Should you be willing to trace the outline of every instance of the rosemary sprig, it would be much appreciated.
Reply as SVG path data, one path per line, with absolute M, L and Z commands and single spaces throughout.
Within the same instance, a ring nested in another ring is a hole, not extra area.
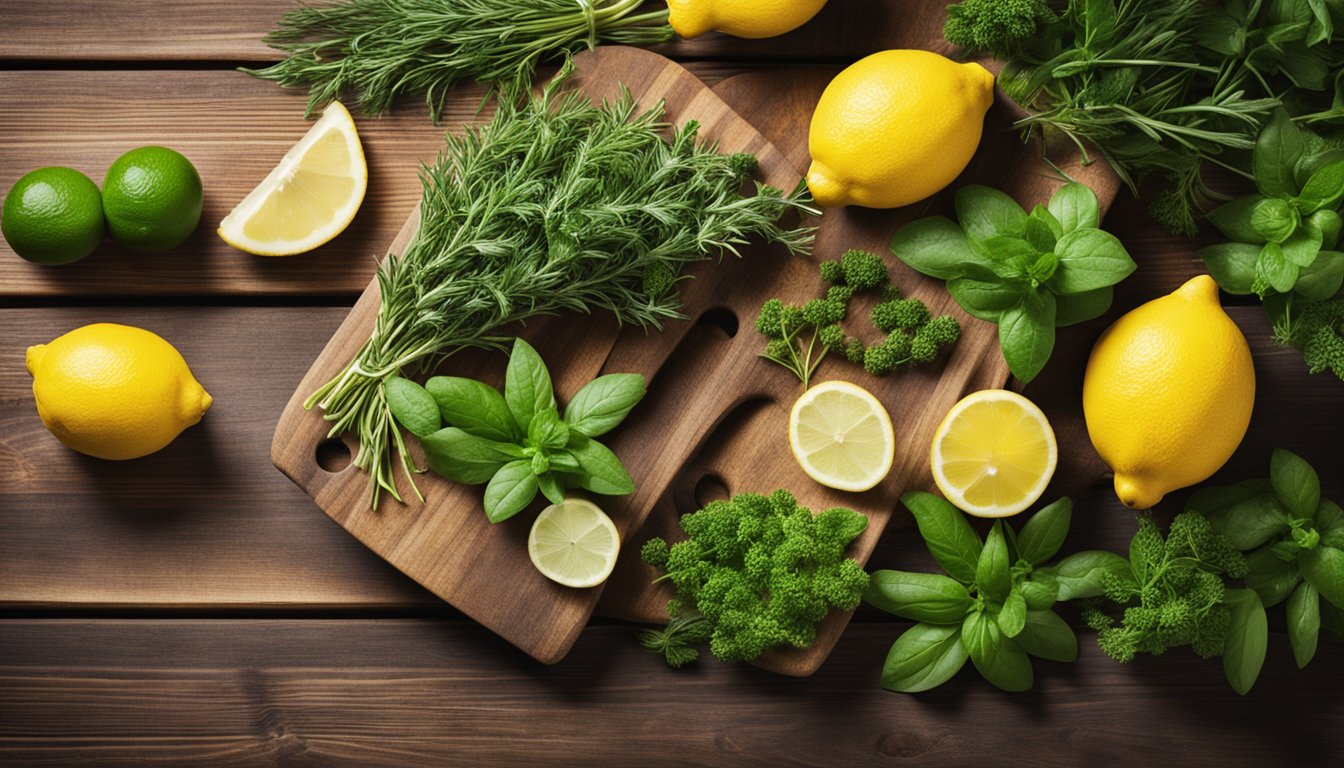
M 525 92 L 539 63 L 603 43 L 650 46 L 672 39 L 667 9 L 635 14 L 643 0 L 342 0 L 333 4 L 307 6 L 288 12 L 265 41 L 288 55 L 284 61 L 262 69 L 244 71 L 287 87 L 309 87 L 308 114 L 345 93 L 353 93 L 358 108 L 369 115 L 383 113 L 400 94 L 424 94 L 431 117 L 438 120 L 450 87 L 467 77 L 515 96 Z
M 390 257 L 377 271 L 381 301 L 373 333 L 342 372 L 306 399 L 305 407 L 321 407 L 334 435 L 352 431 L 361 443 L 353 463 L 371 474 L 371 503 L 376 506 L 382 490 L 398 498 L 393 467 L 398 461 L 410 480 L 413 468 L 384 398 L 382 382 L 404 370 L 431 370 L 460 349 L 500 347 L 510 337 L 502 328 L 539 315 L 606 310 L 623 323 L 652 327 L 680 316 L 675 284 L 685 265 L 739 250 L 751 237 L 779 243 L 792 253 L 807 253 L 815 236 L 812 228 L 782 228 L 778 221 L 788 210 L 817 215 L 802 183 L 790 194 L 757 183 L 755 196 L 744 197 L 739 189 L 757 166 L 751 155 L 720 155 L 714 146 L 696 143 L 697 123 L 689 122 L 664 139 L 661 106 L 638 115 L 630 93 L 596 107 L 577 93 L 559 93 L 558 84 L 570 72 L 568 66 L 539 96 L 519 102 L 504 100 L 491 123 L 452 138 L 435 163 L 424 170 L 420 229 L 403 254 Z

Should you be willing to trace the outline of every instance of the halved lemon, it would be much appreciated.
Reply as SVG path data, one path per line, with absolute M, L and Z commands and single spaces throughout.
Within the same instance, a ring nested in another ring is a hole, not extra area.
M 548 506 L 538 516 L 528 536 L 528 552 L 533 565 L 548 579 L 569 587 L 586 588 L 601 584 L 609 577 L 616 563 L 620 545 L 619 535 L 611 519 L 589 500 L 569 497 L 560 504 Z
M 248 194 L 219 225 L 218 234 L 229 245 L 252 254 L 266 256 L 286 256 L 310 251 L 334 238 L 347 227 L 359 209 L 367 189 L 367 169 L 363 150 L 351 115 L 340 102 L 332 102 L 303 138 L 288 151 L 278 164 L 257 187 Z
M 871 489 L 889 473 L 894 460 L 895 443 L 892 422 L 886 410 L 872 394 L 860 387 L 845 381 L 826 381 L 810 388 L 795 403 L 790 414 L 789 437 L 793 455 L 803 470 L 821 485 L 841 490 L 857 492 Z
M 1053 475 L 1057 464 L 1058 450 L 1054 433 L 1044 413 L 1033 403 L 1021 395 L 1006 390 L 985 390 L 968 395 L 952 407 L 936 431 L 932 444 L 930 460 L 934 480 L 946 498 L 963 511 L 974 516 L 994 518 L 1016 515 L 1029 507 L 1041 496 Z

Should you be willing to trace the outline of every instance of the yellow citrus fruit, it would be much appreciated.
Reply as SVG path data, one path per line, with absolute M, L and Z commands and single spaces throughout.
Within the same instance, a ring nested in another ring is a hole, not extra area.
M 669 22 L 676 33 L 683 38 L 690 39 L 711 31 L 718 31 L 741 38 L 767 38 L 784 34 L 805 24 L 825 5 L 826 0 L 668 0 Z
M 26 358 L 39 415 L 46 427 L 64 444 L 79 452 L 103 459 L 121 460 L 139 458 L 164 448 L 186 428 L 199 422 L 213 400 L 192 374 L 182 356 L 171 344 L 152 332 L 124 325 L 101 323 L 75 329 L 46 344 L 28 347 Z
M 886 410 L 871 393 L 849 382 L 827 381 L 810 388 L 793 405 L 790 416 L 789 435 L 791 449 L 801 468 L 813 479 L 825 486 L 845 491 L 860 492 L 873 488 L 888 474 L 894 461 L 895 439 L 891 420 Z
M 529 556 L 535 567 L 546 577 L 565 586 L 584 588 L 596 586 L 607 579 L 614 568 L 620 548 L 619 535 L 611 519 L 590 501 L 577 498 L 567 498 L 560 504 L 548 506 L 539 514 L 530 531 L 527 544 Z
M 931 449 L 930 462 L 934 480 L 946 498 L 956 506 L 971 515 L 992 518 L 1015 515 L 1030 507 L 1043 493 L 1056 469 L 1058 452 L 1055 435 L 1044 413 L 1033 403 L 1019 394 L 1004 390 L 984 390 L 969 395 L 954 405 L 936 430 Z
M 310 251 L 331 240 L 347 228 L 360 207 L 367 189 L 367 165 L 353 119 L 347 109 L 338 102 L 332 102 L 303 138 L 288 151 L 280 162 L 254 190 L 247 195 L 219 225 L 218 234 L 229 245 L 252 254 L 266 256 L 286 256 Z
M 825 89 L 812 118 L 809 140 L 812 163 L 806 180 L 817 203 L 827 207 L 854 205 L 876 208 L 893 208 L 908 205 L 933 195 L 951 183 L 968 164 L 981 140 L 984 116 L 993 101 L 994 76 L 977 63 L 957 63 L 935 53 L 919 50 L 889 50 L 868 56 L 841 72 Z
M 1171 294 L 1149 302 L 1124 315 L 1102 334 L 1089 357 L 1083 387 L 1084 414 L 1093 445 L 1113 470 L 1116 495 L 1128 507 L 1144 510 L 1158 503 L 1167 492 L 1201 482 L 1218 470 L 1238 447 L 1249 425 L 1255 394 L 1255 376 L 1250 349 L 1240 329 L 1222 309 L 1215 280 L 1202 274 Z

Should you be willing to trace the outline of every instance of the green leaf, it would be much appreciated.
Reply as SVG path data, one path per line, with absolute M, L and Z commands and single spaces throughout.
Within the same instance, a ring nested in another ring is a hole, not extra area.
M 433 397 L 420 384 L 397 376 L 384 382 L 384 392 L 389 410 L 399 424 L 418 437 L 423 437 L 439 430 L 442 426 L 439 411 Z
M 506 370 L 504 398 L 519 430 L 525 433 L 536 414 L 556 408 L 550 375 L 542 359 L 533 347 L 519 337 L 515 342 Z
M 1326 209 L 1313 212 L 1307 219 L 1307 224 L 1318 229 L 1322 232 L 1322 248 L 1326 250 L 1333 250 L 1338 246 L 1341 229 L 1344 225 L 1344 221 L 1336 211 Z
M 1229 486 L 1208 486 L 1197 489 L 1186 502 L 1184 509 L 1188 511 L 1197 511 L 1206 516 L 1215 511 L 1234 504 L 1266 494 L 1272 494 L 1272 487 L 1267 481 L 1262 484 L 1252 485 L 1245 482 Z
M 1029 215 L 1010 196 L 998 190 L 983 185 L 967 185 L 957 190 L 954 199 L 958 219 L 966 235 L 973 240 L 982 240 L 997 235 L 1024 236 Z
M 1003 635 L 1008 638 L 1014 638 L 1021 633 L 1026 621 L 1027 607 L 1024 596 L 1015 585 L 996 616 L 996 620 Z
M 1321 630 L 1329 637 L 1337 642 L 1344 642 L 1344 610 L 1327 602 L 1320 604 Z
M 1201 16 L 1200 23 L 1194 27 L 1195 39 L 1199 46 L 1210 50 L 1225 59 L 1238 59 L 1243 57 L 1247 32 L 1245 23 L 1216 8 L 1210 8 Z
M 1133 272 L 1137 267 L 1119 240 L 1109 233 L 1099 229 L 1079 229 L 1064 235 L 1056 245 L 1055 252 L 1061 263 L 1049 283 L 1052 290 L 1060 294 L 1076 294 L 1116 284 Z
M 539 490 L 552 504 L 559 504 L 563 502 L 565 497 L 563 484 L 559 476 L 554 472 L 547 472 L 536 476 Z
M 999 520 L 994 523 L 987 537 L 977 563 L 975 584 L 981 593 L 996 601 L 1002 601 L 1007 598 L 1012 587 L 1011 573 L 1007 547 L 1003 532 L 1003 522 Z
M 1084 0 L 1083 13 L 1085 49 L 1096 50 L 1116 32 L 1118 18 L 1115 0 Z
M 1213 528 L 1224 536 L 1238 549 L 1243 551 L 1253 549 L 1265 543 L 1278 534 L 1288 530 L 1289 518 L 1287 511 L 1273 494 L 1260 494 L 1205 513 Z
M 1261 245 L 1267 241 L 1252 225 L 1252 216 L 1260 202 L 1266 199 L 1262 196 L 1253 194 L 1237 198 L 1215 208 L 1206 215 L 1209 220 L 1223 235 L 1242 244 Z
M 1043 610 L 1051 607 L 1058 600 L 1058 583 L 1054 575 L 1048 571 L 1038 570 L 1033 572 L 1029 578 L 1023 581 L 1018 585 L 1024 598 L 1028 610 Z
M 1265 609 L 1255 591 L 1243 589 L 1227 589 L 1224 599 L 1231 611 L 1231 617 L 1226 636 L 1223 657 L 1224 670 L 1229 683 L 1239 694 L 1244 695 L 1250 691 L 1259 675 L 1265 658 L 1268 642 L 1268 627 Z
M 1271 242 L 1263 246 L 1257 262 L 1257 276 L 1264 279 L 1275 290 L 1281 293 L 1286 293 L 1292 290 L 1300 274 L 1300 267 L 1287 260 L 1279 244 Z
M 552 408 L 537 413 L 533 418 L 528 428 L 528 442 L 539 450 L 552 451 L 566 447 L 570 437 L 570 429 L 561 419 L 557 411 Z
M 891 570 L 874 571 L 863 597 L 865 602 L 883 611 L 916 621 L 938 624 L 959 624 L 973 604 L 973 600 L 966 586 L 949 577 L 938 574 L 916 573 Z
M 1281 246 L 1284 257 L 1288 262 L 1303 268 L 1313 263 L 1320 252 L 1322 241 L 1322 234 L 1319 229 L 1306 224 L 1297 230 L 1284 241 Z
M 1033 565 L 1040 565 L 1054 556 L 1062 545 L 1070 528 L 1072 504 L 1068 497 L 1063 497 L 1038 511 L 1026 522 L 1017 538 L 1019 551 L 1019 555 Z
M 1032 688 L 1033 674 L 1029 658 L 1014 641 L 1003 636 L 995 620 L 981 612 L 972 612 L 966 616 L 961 632 L 961 641 L 975 667 L 988 682 L 1005 691 L 1023 691 Z
M 957 277 L 949 280 L 945 286 L 955 301 L 971 316 L 990 322 L 996 322 L 1002 312 L 1018 303 L 1027 289 L 1024 284 L 1013 282 L 988 282 L 965 277 Z
M 1283 449 L 1275 449 L 1271 458 L 1271 482 L 1278 497 L 1291 514 L 1298 518 L 1309 519 L 1315 515 L 1321 499 L 1319 478 L 1316 472 L 1305 460 L 1293 453 Z
M 1098 597 L 1104 594 L 1103 580 L 1108 573 L 1113 578 L 1133 580 L 1129 561 L 1113 552 L 1090 550 L 1068 555 L 1047 571 L 1055 577 L 1058 587 L 1058 599 L 1064 601 L 1081 598 Z
M 1013 640 L 1021 649 L 1030 655 L 1053 661 L 1068 663 L 1076 660 L 1078 656 L 1078 642 L 1075 634 L 1066 622 L 1052 610 L 1035 610 L 1027 613 L 1023 631 Z
M 925 492 L 916 491 L 903 494 L 900 500 L 912 514 L 922 537 L 935 560 L 955 579 L 965 585 L 975 583 L 977 566 L 982 550 L 982 543 L 962 512 L 946 500 Z
M 1066 184 L 1054 193 L 1048 203 L 1048 210 L 1060 224 L 1064 235 L 1076 230 L 1095 228 L 1099 226 L 1100 217 L 1098 201 L 1091 189 L 1081 183 L 1071 182 Z
M 1105 314 L 1112 304 L 1114 292 L 1114 288 L 1109 286 L 1081 293 L 1056 296 L 1056 327 L 1065 327 L 1094 319 Z
M 530 460 L 517 460 L 504 465 L 489 481 L 484 494 L 484 507 L 487 518 L 493 523 L 498 523 L 515 515 L 526 507 L 535 496 L 538 489 L 537 476 L 533 473 Z
M 1063 234 L 1061 225 L 1048 210 L 1045 206 L 1038 204 L 1029 215 L 1024 237 L 1031 245 L 1043 254 L 1048 254 L 1052 252 L 1059 238 Z
M 1309 301 L 1323 301 L 1333 297 L 1344 284 L 1344 253 L 1333 251 L 1320 251 L 1314 261 L 1308 266 L 1301 269 L 1297 280 L 1293 288 L 1294 293 Z
M 519 442 L 525 433 L 517 425 L 502 394 L 485 383 L 467 378 L 439 376 L 426 381 L 426 389 L 433 396 L 444 419 L 447 423 L 477 437 L 504 442 Z
M 609 449 L 596 441 L 572 432 L 568 450 L 578 462 L 580 471 L 576 477 L 578 486 L 595 493 L 606 495 L 625 495 L 633 492 L 635 487 L 632 479 L 621 463 L 618 457 Z
M 1293 592 L 1288 601 L 1287 610 L 1288 633 L 1295 660 L 1299 669 L 1305 668 L 1315 655 L 1317 648 L 1321 622 L 1319 594 L 1311 584 L 1303 582 Z
M 1344 158 L 1327 164 L 1315 170 L 1306 181 L 1300 194 L 1293 200 L 1300 213 L 1307 214 L 1323 209 L 1335 208 L 1344 195 Z
M 1297 230 L 1300 220 L 1298 213 L 1287 200 L 1277 198 L 1264 198 L 1257 203 L 1252 212 L 1251 219 L 1251 226 L 1264 240 L 1276 243 L 1283 243 Z
M 921 623 L 915 625 L 902 634 L 893 645 L 883 666 L 881 685 L 884 689 L 900 692 L 915 693 L 932 689 L 951 679 L 964 665 L 968 655 L 961 641 L 960 626 L 935 626 Z
M 1344 509 L 1334 502 L 1323 497 L 1313 518 L 1315 525 L 1322 533 L 1344 529 Z
M 986 260 L 973 250 L 965 233 L 956 223 L 944 217 L 935 216 L 921 219 L 906 224 L 894 236 L 890 246 L 895 255 L 912 268 L 923 274 L 945 280 L 967 274 L 967 265 L 978 264 L 984 265 Z
M 1232 242 L 1206 247 L 1199 250 L 1198 255 L 1204 262 L 1221 289 L 1233 294 L 1242 295 L 1253 293 L 1256 274 L 1257 261 L 1263 246 L 1239 242 Z
M 1003 235 L 995 235 L 984 239 L 971 241 L 972 248 L 987 262 L 994 275 L 1002 279 L 1023 278 L 1031 265 L 1037 261 L 1040 251 L 1022 237 Z
M 487 482 L 506 464 L 523 458 L 522 449 L 516 445 L 479 438 L 453 426 L 421 438 L 431 470 L 447 478 L 465 484 L 479 484 Z
M 1328 546 L 1318 546 L 1312 549 L 1299 551 L 1298 561 L 1303 577 L 1327 600 L 1338 607 L 1344 608 L 1344 551 Z
M 1270 548 L 1266 547 L 1255 552 L 1248 556 L 1247 561 L 1248 570 L 1245 579 L 1246 586 L 1256 592 L 1265 606 L 1271 607 L 1285 600 L 1302 578 L 1296 560 L 1284 560 L 1274 555 Z
M 1018 305 L 1003 312 L 999 319 L 999 337 L 1002 353 L 1012 373 L 1023 382 L 1028 382 L 1036 376 L 1048 361 L 1053 350 L 1055 339 L 1056 302 L 1054 295 L 1048 291 L 1040 290 L 1027 293 Z
M 1262 194 L 1270 197 L 1296 195 L 1298 191 L 1293 173 L 1294 167 L 1304 153 L 1305 143 L 1299 130 L 1283 108 L 1277 108 L 1260 134 L 1252 152 L 1252 166 L 1257 188 Z
M 638 374 L 609 374 L 593 380 L 580 389 L 565 408 L 564 420 L 570 427 L 589 437 L 596 437 L 604 434 L 623 422 L 633 408 L 646 394 L 645 378 Z

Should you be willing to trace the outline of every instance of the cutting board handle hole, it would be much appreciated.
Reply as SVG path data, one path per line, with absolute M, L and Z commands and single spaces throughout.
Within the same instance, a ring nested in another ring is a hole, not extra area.
M 694 501 L 701 509 L 714 501 L 727 499 L 732 495 L 725 481 L 717 475 L 709 474 L 702 477 L 696 484 L 694 490 Z
M 726 307 L 713 307 L 701 314 L 697 320 L 698 324 L 718 327 L 724 332 L 727 338 L 735 337 L 739 329 L 739 321 L 737 315 L 730 309 Z
M 316 462 L 321 469 L 330 473 L 336 473 L 346 469 L 352 462 L 352 451 L 340 438 L 332 438 L 318 444 L 315 451 Z

